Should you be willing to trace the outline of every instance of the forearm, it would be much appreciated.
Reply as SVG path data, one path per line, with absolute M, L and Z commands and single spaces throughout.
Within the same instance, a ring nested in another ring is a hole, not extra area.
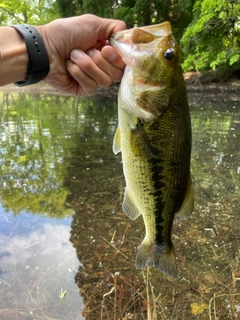
M 25 41 L 21 35 L 18 31 L 11 27 L 0 27 L 0 35 L 1 33 L 0 42 L 0 86 L 19 81 L 26 79 L 27 75 L 28 55 Z

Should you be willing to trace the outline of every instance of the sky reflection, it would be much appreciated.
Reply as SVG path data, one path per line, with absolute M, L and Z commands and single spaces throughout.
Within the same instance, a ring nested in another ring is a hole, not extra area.
M 5 213 L 1 207 L 0 212 L 0 231 L 1 235 L 0 242 L 0 295 L 8 296 L 8 300 L 0 298 L 0 311 L 5 310 L 15 310 L 16 316 L 24 316 L 26 320 L 27 314 L 34 317 L 30 319 L 42 319 L 41 316 L 45 316 L 60 319 L 84 319 L 81 315 L 83 303 L 74 279 L 75 275 L 79 266 L 79 262 L 76 256 L 76 252 L 69 241 L 70 229 L 70 217 L 62 220 L 53 219 L 50 220 L 43 217 L 23 212 L 15 218 L 12 213 Z M 7 314 L 5 319 L 9 319 L 10 314 Z

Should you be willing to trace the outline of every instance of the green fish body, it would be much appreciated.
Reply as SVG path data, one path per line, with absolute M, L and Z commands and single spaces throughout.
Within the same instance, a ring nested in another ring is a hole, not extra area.
M 123 210 L 128 217 L 135 219 L 142 215 L 145 225 L 146 235 L 139 248 L 136 259 L 136 268 L 143 268 L 147 266 L 154 266 L 172 277 L 177 277 L 177 269 L 175 252 L 171 237 L 173 221 L 175 216 L 181 219 L 191 214 L 193 210 L 193 194 L 190 171 L 191 141 L 191 123 L 184 79 L 179 59 L 179 50 L 172 34 L 170 24 L 166 22 L 162 24 L 118 32 L 112 36 L 111 42 L 126 63 L 126 67 L 119 91 L 118 98 L 118 110 L 119 124 L 114 139 L 113 148 L 114 154 L 121 152 L 126 186 L 123 202 Z

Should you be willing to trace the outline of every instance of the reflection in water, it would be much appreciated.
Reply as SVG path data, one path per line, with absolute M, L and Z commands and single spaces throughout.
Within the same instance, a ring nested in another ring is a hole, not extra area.
M 14 218 L 8 215 L 0 214 L 1 226 L 0 251 L 0 319 L 4 320 L 19 319 L 53 319 L 49 316 L 54 314 L 54 319 L 75 319 L 81 308 L 83 303 L 72 280 L 74 273 L 77 269 L 79 264 L 76 259 L 74 250 L 70 247 L 68 242 L 69 234 L 69 225 L 58 221 L 53 221 L 47 222 L 43 219 L 30 216 L 23 212 L 20 216 Z M 61 290 L 66 290 L 67 294 L 63 299 L 59 299 Z
M 218 99 L 209 97 L 205 101 L 191 94 L 190 99 L 193 133 L 192 171 L 195 191 L 195 212 L 189 220 L 174 224 L 173 239 L 178 258 L 179 278 L 174 280 L 154 269 L 136 270 L 135 265 L 135 256 L 145 232 L 142 217 L 133 222 L 122 213 L 121 206 L 124 183 L 120 156 L 114 156 L 111 149 L 113 136 L 117 125 L 116 97 L 96 96 L 88 99 L 47 95 L 9 94 L 5 100 L 0 114 L 1 118 L 0 127 L 1 133 L 0 148 L 2 156 L 0 162 L 1 186 L 0 197 L 3 209 L 15 212 L 16 217 L 0 210 L 0 318 L 5 319 L 13 312 L 19 316 L 11 319 L 147 319 L 236 319 L 240 316 L 239 222 L 240 176 L 240 101 L 234 96 Z M 68 217 L 72 212 L 70 208 L 74 210 L 73 218 Z M 84 307 L 79 297 L 83 298 Z M 3 318 L 4 312 L 9 314 Z

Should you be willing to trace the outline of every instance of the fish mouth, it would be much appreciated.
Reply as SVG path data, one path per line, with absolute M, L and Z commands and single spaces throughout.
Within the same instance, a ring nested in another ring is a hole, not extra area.
M 113 47 L 118 47 L 122 45 L 133 45 L 133 43 L 131 41 L 131 34 L 133 29 L 129 29 L 131 30 L 125 30 L 117 32 L 112 34 L 109 39 L 110 43 Z
M 114 33 L 110 36 L 109 40 L 110 44 L 117 52 L 122 58 L 125 63 L 130 66 L 132 65 L 133 55 L 133 49 L 134 45 L 131 40 L 131 37 L 132 29 L 128 30 L 125 30 Z
M 147 26 L 139 28 L 140 27 L 134 27 L 134 28 L 121 31 L 112 34 L 109 39 L 110 44 L 118 53 L 123 59 L 126 64 L 130 66 L 132 65 L 133 58 L 141 53 L 141 51 L 151 51 L 156 45 L 155 41 L 160 42 L 171 33 L 171 26 L 169 22 L 165 22 L 161 24 Z
M 119 41 L 130 42 L 131 40 L 131 34 L 133 29 L 128 29 L 130 30 L 125 30 L 117 32 L 112 34 L 110 38 L 110 42 L 111 40 L 115 41 Z
M 153 25 L 141 27 L 135 27 L 131 29 L 124 30 L 114 33 L 110 36 L 110 43 L 122 42 L 129 43 L 134 43 L 133 38 L 134 34 L 138 34 L 139 32 L 144 31 L 150 34 L 155 35 L 159 37 L 164 37 L 170 34 L 171 32 L 171 26 L 169 22 L 164 22 L 164 23 Z

